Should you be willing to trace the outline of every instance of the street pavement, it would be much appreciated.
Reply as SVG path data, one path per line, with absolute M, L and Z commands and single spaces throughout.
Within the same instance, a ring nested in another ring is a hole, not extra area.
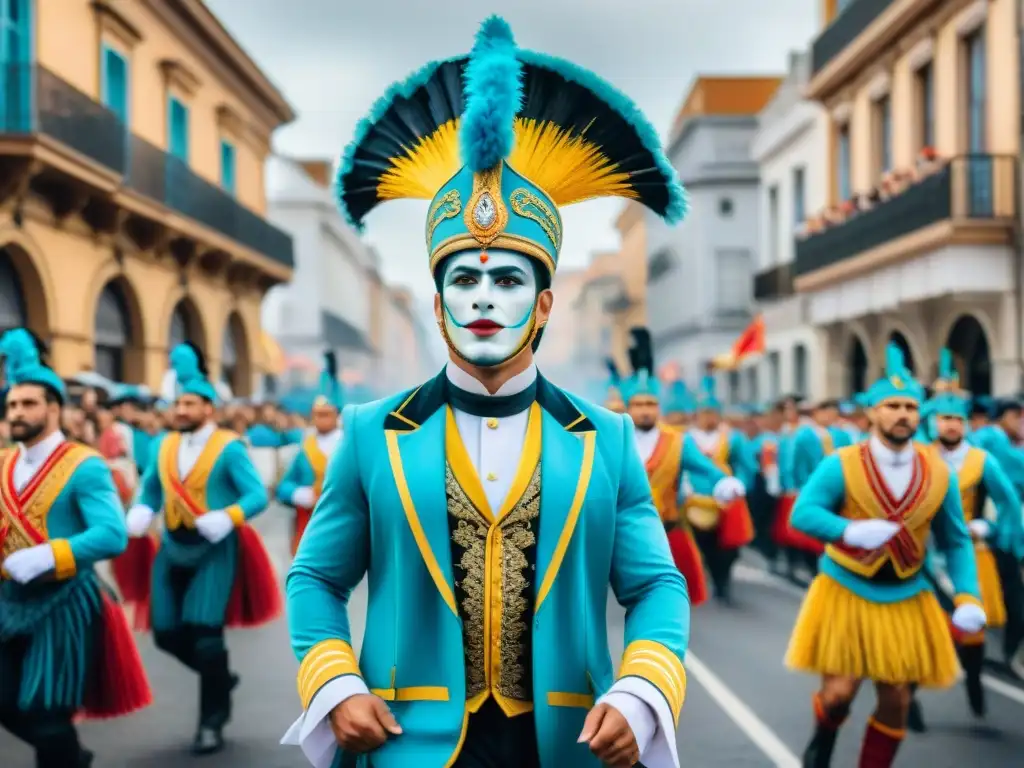
M 800 589 L 763 571 L 753 558 L 738 566 L 735 607 L 707 604 L 694 611 L 688 663 L 689 689 L 677 740 L 683 768 L 800 768 L 799 756 L 811 729 L 810 697 L 817 684 L 814 678 L 789 672 L 783 665 L 784 650 L 802 597 Z M 285 621 L 260 630 L 234 633 L 229 638 L 234 666 L 243 678 L 235 700 L 235 716 L 227 731 L 229 745 L 225 752 L 196 762 L 211 768 L 301 768 L 306 765 L 299 750 L 277 746 L 279 739 L 299 712 L 294 680 L 297 665 L 289 649 Z M 957 768 L 967 765 L 1001 768 L 1024 765 L 1024 688 L 989 675 L 987 682 L 989 717 L 979 725 L 970 716 L 961 687 L 921 696 L 931 731 L 924 735 L 909 735 L 897 765 Z M 175 768 L 193 763 L 188 750 L 195 723 L 198 690 L 194 676 L 154 649 L 148 636 L 139 636 L 140 648 L 155 691 L 155 705 L 133 717 L 104 723 L 86 723 L 82 729 L 84 742 L 97 753 L 95 768 Z M 873 692 L 865 687 L 841 737 L 834 767 L 854 768 L 865 720 L 873 705 Z M 282 576 L 287 568 L 288 512 L 275 507 L 260 519 L 260 527 Z M 22 746 L 0 732 L 0 767 L 31 768 L 31 754 Z M 622 654 L 623 613 L 610 596 L 610 630 L 613 659 Z M 351 614 L 357 648 L 361 641 L 366 592 L 363 585 L 354 592 Z

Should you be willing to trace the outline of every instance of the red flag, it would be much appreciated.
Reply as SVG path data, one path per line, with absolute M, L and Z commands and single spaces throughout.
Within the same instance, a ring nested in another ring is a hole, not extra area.
M 763 317 L 759 314 L 741 334 L 734 343 L 731 352 L 733 359 L 738 362 L 749 356 L 764 353 L 765 349 L 765 327 Z

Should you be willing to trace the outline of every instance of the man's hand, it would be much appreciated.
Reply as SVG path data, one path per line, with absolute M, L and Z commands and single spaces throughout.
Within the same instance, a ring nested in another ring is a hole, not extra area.
M 615 768 L 629 768 L 637 763 L 640 757 L 635 737 L 625 717 L 616 709 L 608 704 L 597 704 L 588 714 L 578 741 L 582 743 L 588 743 L 592 753 L 606 765 Z
M 400 735 L 402 730 L 385 702 L 374 694 L 358 694 L 348 698 L 331 711 L 330 720 L 332 731 L 339 746 L 349 752 L 358 754 L 371 751 L 381 746 L 387 739 L 389 735 Z

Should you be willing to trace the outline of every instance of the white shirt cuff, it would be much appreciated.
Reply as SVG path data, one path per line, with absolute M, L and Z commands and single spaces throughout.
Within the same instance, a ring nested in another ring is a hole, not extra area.
M 317 692 L 308 709 L 295 721 L 281 740 L 282 745 L 300 746 L 303 753 L 313 768 L 332 768 L 338 747 L 328 717 L 335 707 L 352 696 L 370 693 L 362 678 L 355 675 L 346 675 L 330 681 Z
M 662 693 L 652 683 L 637 677 L 626 677 L 616 682 L 597 703 L 606 703 L 618 710 L 627 721 L 635 737 L 640 754 L 640 761 L 648 768 L 679 768 L 675 725 L 671 711 Z

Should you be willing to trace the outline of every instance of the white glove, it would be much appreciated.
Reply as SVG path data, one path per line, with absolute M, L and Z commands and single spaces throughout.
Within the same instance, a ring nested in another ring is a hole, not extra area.
M 292 493 L 291 502 L 295 507 L 312 508 L 315 503 L 315 494 L 312 487 L 299 487 Z
M 56 565 L 56 559 L 53 549 L 49 543 L 44 543 L 12 553 L 3 561 L 3 567 L 13 580 L 21 584 L 26 584 L 43 574 L 54 569 Z
M 782 493 L 780 473 L 778 468 L 768 469 L 764 474 L 767 492 L 770 496 L 779 497 Z
M 734 477 L 725 477 L 718 481 L 714 487 L 712 494 L 716 502 L 720 504 L 727 504 L 738 498 L 745 497 L 745 487 L 739 480 Z
M 216 544 L 228 536 L 235 528 L 234 522 L 226 512 L 218 510 L 208 512 L 196 518 L 196 527 L 200 534 L 211 543 Z
M 974 603 L 965 603 L 956 608 L 951 616 L 951 620 L 954 626 L 961 631 L 967 634 L 973 634 L 982 630 L 987 625 L 987 618 L 983 609 L 978 605 Z
M 842 536 L 843 542 L 852 547 L 869 550 L 875 550 L 885 545 L 898 533 L 901 527 L 898 523 L 886 520 L 858 520 L 849 522 Z
M 973 537 L 977 539 L 987 539 L 991 533 L 991 524 L 986 520 L 981 518 L 969 521 L 967 525 Z
M 136 504 L 128 512 L 126 518 L 126 525 L 129 536 L 135 538 L 140 538 L 148 534 L 150 527 L 155 516 L 155 511 L 144 505 Z

